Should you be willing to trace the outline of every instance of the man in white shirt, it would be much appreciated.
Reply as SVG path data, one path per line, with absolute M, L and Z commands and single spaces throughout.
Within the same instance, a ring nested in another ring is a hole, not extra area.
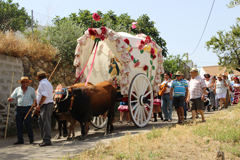
M 162 86 L 166 87 L 166 91 L 164 93 L 161 98 L 163 112 L 164 114 L 164 120 L 162 121 L 167 121 L 171 122 L 172 120 L 172 100 L 170 98 L 170 91 L 172 80 L 170 78 L 170 73 L 165 73 L 164 76 L 164 80 L 161 84 L 161 86 Z
M 47 79 L 46 76 L 47 76 L 46 72 L 42 71 L 41 71 L 37 73 L 37 77 L 34 78 L 39 80 L 39 85 L 37 91 L 37 110 L 40 111 L 39 117 L 38 118 L 38 122 L 40 129 L 43 142 L 39 144 L 40 147 L 45 146 L 52 145 L 51 140 L 51 116 L 54 106 L 52 96 L 53 92 L 53 88 L 51 84 Z

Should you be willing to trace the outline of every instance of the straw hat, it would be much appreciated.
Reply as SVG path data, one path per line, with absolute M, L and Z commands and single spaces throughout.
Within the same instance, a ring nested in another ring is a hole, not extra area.
M 177 71 L 175 75 L 177 76 L 182 75 L 183 75 L 181 71 Z
M 217 76 L 217 78 L 222 77 L 222 74 L 217 74 L 216 78 Z
M 195 71 L 193 72 L 198 72 L 198 69 L 197 68 L 193 68 L 189 71 L 191 72 Z
M 44 71 L 40 71 L 38 72 L 37 73 L 37 77 L 34 78 L 37 79 L 38 79 L 38 77 L 45 75 L 45 76 L 50 75 Z
M 30 83 L 33 81 L 28 78 L 29 77 L 24 76 L 20 78 L 22 79 L 17 82 L 20 83 L 23 81 L 27 81 L 26 80 Z

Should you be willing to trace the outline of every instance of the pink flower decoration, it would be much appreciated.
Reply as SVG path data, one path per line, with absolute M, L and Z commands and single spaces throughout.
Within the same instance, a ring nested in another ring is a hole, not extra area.
M 101 17 L 96 13 L 95 12 L 92 16 L 95 21 L 99 21 Z
M 131 53 L 133 49 L 133 47 L 130 47 L 129 53 Z
M 137 23 L 138 22 L 132 22 L 132 29 L 138 28 L 137 27 L 137 25 L 136 27 Z
M 134 57 L 135 56 L 131 55 L 131 59 L 133 62 L 134 58 Z
M 142 39 L 140 43 L 144 45 L 145 43 Z
M 138 67 L 140 65 L 140 61 L 137 61 L 134 65 L 134 67 Z
M 104 35 L 100 35 L 100 39 L 103 41 L 105 38 L 105 36 Z
M 150 52 L 153 56 L 155 53 L 155 52 L 154 48 L 153 49 L 152 47 Z
M 138 46 L 139 51 L 140 50 L 144 50 L 143 49 L 145 45 L 141 44 Z
M 102 34 L 106 34 L 106 30 L 107 32 L 106 27 L 102 26 L 101 30 L 102 28 Z

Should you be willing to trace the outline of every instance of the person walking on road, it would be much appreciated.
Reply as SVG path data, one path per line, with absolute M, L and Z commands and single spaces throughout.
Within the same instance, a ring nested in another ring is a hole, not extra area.
M 187 101 L 188 101 L 191 109 L 193 122 L 195 121 L 196 115 L 199 112 L 201 114 L 202 118 L 202 122 L 205 122 L 204 114 L 203 109 L 204 111 L 204 99 L 206 94 L 207 96 L 206 89 L 206 85 L 204 81 L 201 77 L 202 76 L 198 75 L 198 71 L 196 68 L 192 68 L 190 72 L 191 79 L 189 83 L 188 89 L 189 89 Z
M 173 81 L 171 86 L 170 95 L 170 99 L 173 100 L 173 105 L 174 105 L 176 110 L 177 110 L 178 119 L 178 123 L 182 123 L 184 120 L 184 102 L 185 102 L 187 97 L 186 96 L 188 92 L 188 84 L 186 80 L 182 79 L 182 75 L 184 75 L 179 71 L 175 74 L 176 76 L 176 80 Z M 173 91 L 174 93 L 174 98 L 173 95 Z
M 37 91 L 37 108 L 36 106 L 37 111 L 41 111 L 40 112 L 38 119 L 38 122 L 41 133 L 41 136 L 43 140 L 43 142 L 39 144 L 40 147 L 45 146 L 52 145 L 51 140 L 51 115 L 54 107 L 52 95 L 53 95 L 53 88 L 51 84 L 46 78 L 47 74 L 45 73 L 47 72 L 41 71 L 37 73 L 37 77 L 34 78 L 39 80 L 39 85 Z
M 164 80 L 161 84 L 161 88 L 164 89 L 164 88 L 166 89 L 162 96 L 161 95 L 162 108 L 164 115 L 164 120 L 162 121 L 167 121 L 171 122 L 172 120 L 172 100 L 170 98 L 170 89 L 172 81 L 170 77 L 170 73 L 165 73 L 164 76 Z
M 226 96 L 226 108 L 231 104 L 230 99 L 230 92 L 229 87 L 231 86 L 230 81 L 227 77 L 227 75 L 225 74 L 222 75 L 223 81 L 224 79 L 227 85 L 226 88 L 227 91 Z
M 30 113 L 24 121 L 24 119 L 29 110 L 33 104 L 35 99 L 36 99 L 36 94 L 34 89 L 28 85 L 32 82 L 28 77 L 25 76 L 20 78 L 22 79 L 17 82 L 22 84 L 20 85 L 22 86 L 17 87 L 13 92 L 9 98 L 7 100 L 8 102 L 12 102 L 13 100 L 17 100 L 16 119 L 17 132 L 18 136 L 18 141 L 13 144 L 15 145 L 20 144 L 24 144 L 23 133 L 23 121 L 25 125 L 28 133 L 28 138 L 31 145 L 34 141 L 34 136 L 31 121 L 32 123 L 31 115 Z

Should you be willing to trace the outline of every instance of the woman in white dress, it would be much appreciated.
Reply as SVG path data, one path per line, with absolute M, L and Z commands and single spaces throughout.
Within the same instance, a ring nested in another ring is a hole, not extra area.
M 222 76 L 223 75 L 219 74 L 217 76 L 217 81 L 215 83 L 215 89 L 214 91 L 217 96 L 218 99 L 220 99 L 220 105 L 219 109 L 222 109 L 223 108 L 222 106 L 224 103 L 224 107 L 225 109 L 227 107 L 226 104 L 226 98 L 227 88 L 226 90 L 227 84 L 226 82 L 223 78 L 222 80 Z

